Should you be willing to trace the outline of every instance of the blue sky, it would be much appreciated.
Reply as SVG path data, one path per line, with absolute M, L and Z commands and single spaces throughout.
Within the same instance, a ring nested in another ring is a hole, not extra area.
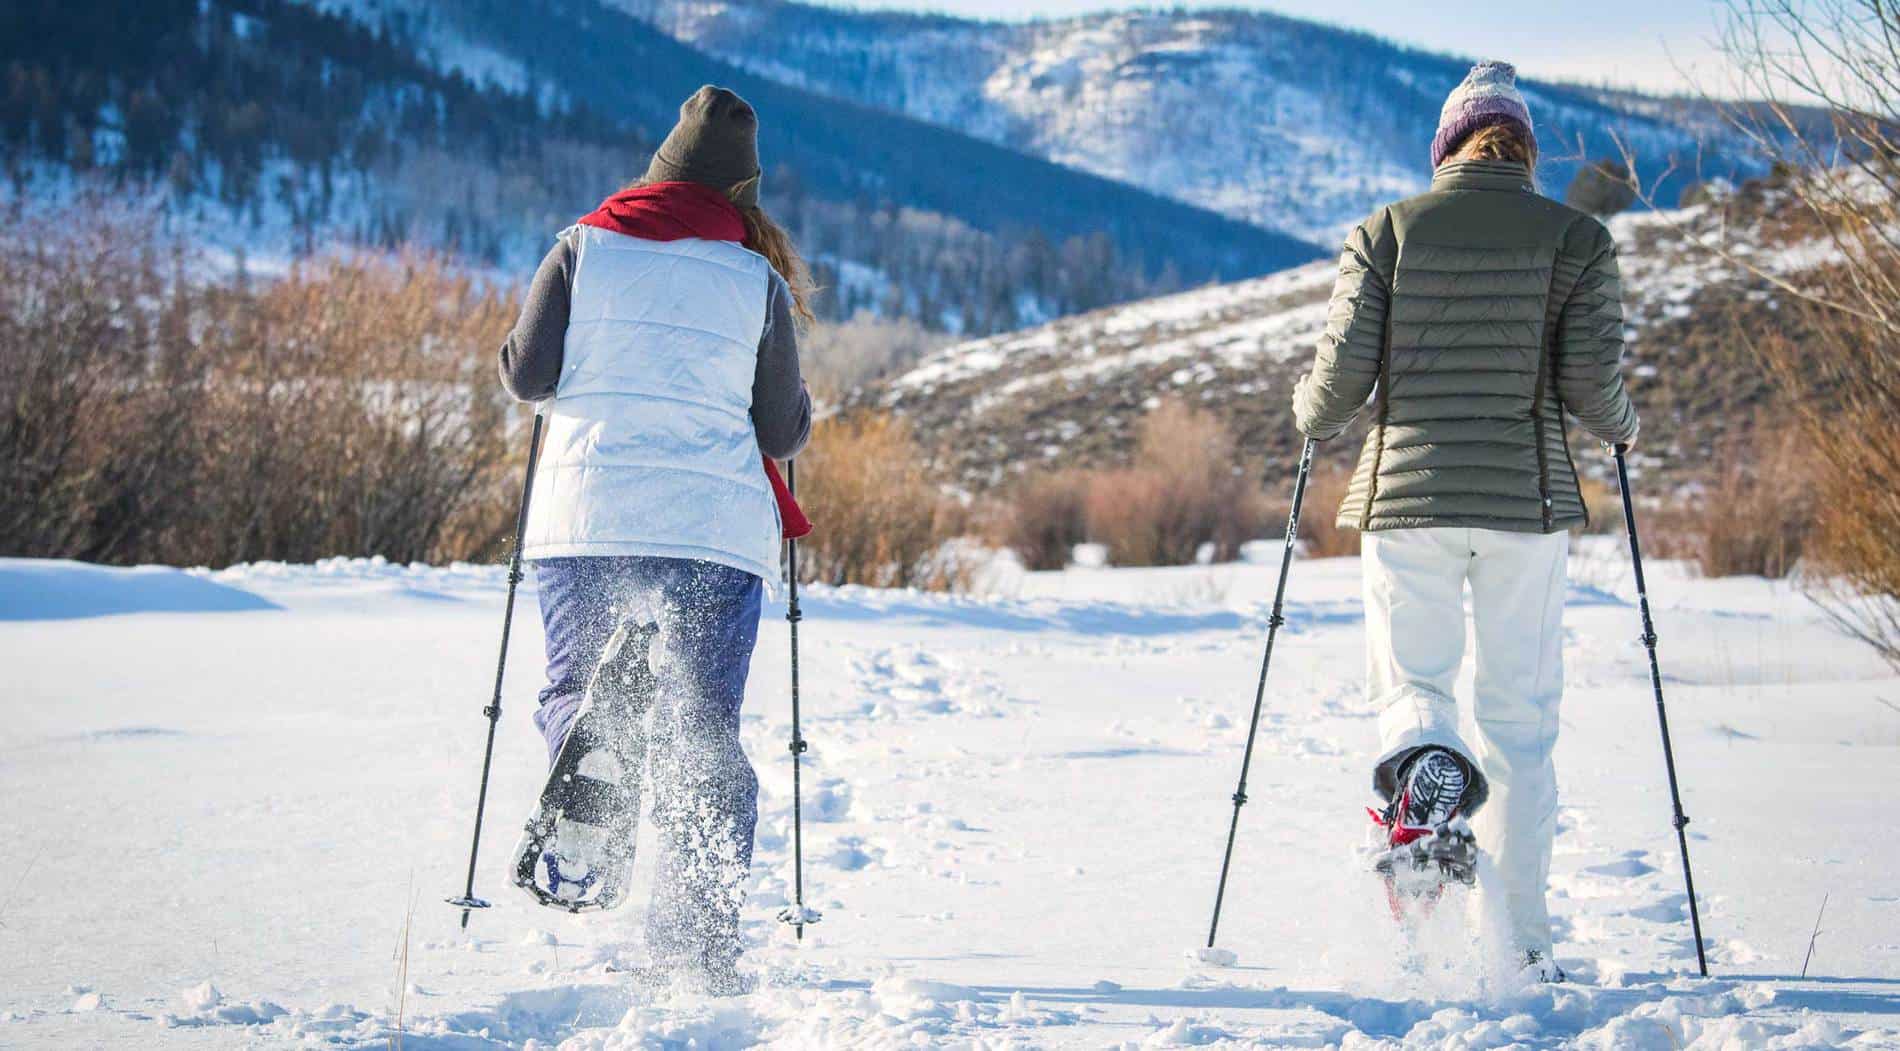
M 1243 6 L 1344 25 L 1433 50 L 1510 59 L 1529 77 L 1604 82 L 1663 91 L 1682 91 L 1691 87 L 1677 68 L 1690 70 L 1708 91 L 1723 93 L 1723 66 L 1713 45 L 1726 4 L 1718 0 L 1230 0 L 1216 5 L 1184 3 L 1180 6 Z M 859 0 L 847 6 L 943 12 L 981 18 L 1015 19 L 1064 16 L 1112 8 L 1176 5 L 1158 0 L 1147 4 L 1104 0 Z

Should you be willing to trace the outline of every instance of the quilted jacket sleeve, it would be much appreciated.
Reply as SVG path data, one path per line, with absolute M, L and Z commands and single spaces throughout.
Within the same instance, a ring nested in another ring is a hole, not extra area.
M 1638 416 L 1623 383 L 1621 363 L 1624 350 L 1622 298 L 1619 269 L 1613 237 L 1599 224 L 1589 223 L 1589 236 L 1582 246 L 1588 260 L 1560 315 L 1554 354 L 1554 383 L 1565 408 L 1598 440 L 1611 443 L 1633 442 L 1639 429 Z
M 1331 439 L 1346 429 L 1369 397 L 1378 381 L 1390 291 L 1376 264 L 1371 220 L 1355 229 L 1344 246 L 1331 298 L 1327 325 L 1319 341 L 1314 367 L 1296 385 L 1293 401 L 1296 423 L 1301 433 L 1316 439 Z

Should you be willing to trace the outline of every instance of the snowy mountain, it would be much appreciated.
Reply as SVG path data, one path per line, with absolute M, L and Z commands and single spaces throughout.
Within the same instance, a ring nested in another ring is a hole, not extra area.
M 767 204 L 789 224 L 834 293 L 820 305 L 836 317 L 864 308 L 962 332 L 988 332 L 1213 279 L 1262 273 L 1315 255 L 1310 244 L 900 114 L 810 92 L 726 63 L 594 0 L 170 0 L 128 8 L 110 0 L 29 0 L 0 9 L 0 65 L 14 72 L 0 87 L 0 199 L 40 203 L 83 194 L 155 202 L 163 222 L 251 257 L 297 255 L 340 244 L 427 244 L 515 275 L 533 265 L 556 231 L 635 175 L 676 116 L 679 101 L 705 82 L 729 84 L 762 110 Z
M 994 23 L 933 16 L 859 12 L 768 0 L 612 0 L 617 6 L 735 64 L 823 93 L 897 111 L 1329 246 L 1378 202 L 1421 190 L 1428 178 L 1427 148 L 1444 96 L 1467 70 L 1470 60 L 1414 50 L 1371 35 L 1257 11 L 1135 11 L 1019 23 Z M 1691 178 L 1749 173 L 1745 147 L 1694 103 L 1525 79 L 1524 85 L 1548 160 L 1542 178 L 1561 193 L 1581 159 L 1615 155 L 1617 137 L 1641 158 L 1640 173 L 1655 174 L 1673 157 L 1689 170 L 1661 189 L 1669 202 Z
M 1127 456 L 1135 422 L 1164 398 L 1182 398 L 1213 410 L 1230 422 L 1243 449 L 1283 465 L 1298 453 L 1290 406 L 1292 383 L 1308 368 L 1325 320 L 1336 263 L 1324 260 L 1265 277 L 1103 310 L 946 348 L 899 376 L 858 393 L 857 403 L 882 405 L 914 419 L 919 433 L 934 435 L 960 483 L 981 491 L 1034 467 L 1114 462 Z M 1631 390 L 1646 421 L 1638 460 L 1651 453 L 1685 471 L 1709 462 L 1731 436 L 1749 429 L 1766 383 L 1733 332 L 1780 324 L 1778 294 L 1769 282 L 1711 251 L 1716 246 L 1773 274 L 1793 274 L 1835 259 L 1830 245 L 1810 238 L 1802 207 L 1770 185 L 1752 183 L 1731 194 L 1682 209 L 1627 214 L 1611 219 L 1623 270 Z M 1357 428 L 1322 449 L 1329 458 L 1350 459 L 1358 449 Z

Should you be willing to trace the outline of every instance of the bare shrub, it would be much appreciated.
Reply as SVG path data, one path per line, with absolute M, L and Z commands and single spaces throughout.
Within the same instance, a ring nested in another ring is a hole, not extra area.
M 221 564 L 244 560 L 380 554 L 395 560 L 461 558 L 494 553 L 511 520 L 512 494 L 500 480 L 526 451 L 502 446 L 507 411 L 492 376 L 491 356 L 515 311 L 509 296 L 479 288 L 438 259 L 422 256 L 336 259 L 300 267 L 282 280 L 255 284 L 211 271 L 181 246 L 157 241 L 149 214 L 108 212 L 114 221 L 13 214 L 0 223 L 0 485 L 9 495 L 0 516 L 0 552 L 101 561 Z
M 1343 528 L 1337 524 L 1337 514 L 1347 495 L 1350 486 L 1352 467 L 1337 461 L 1323 461 L 1314 463 L 1304 499 L 1298 536 L 1304 541 L 1306 556 L 1314 558 L 1357 556 L 1360 552 L 1361 533 L 1357 529 Z
M 1705 529 L 1700 569 L 1705 576 L 1757 575 L 1772 578 L 1786 577 L 1801 558 L 1813 521 L 1814 495 L 1809 479 L 1795 455 L 1799 434 L 1763 431 L 1760 441 L 1766 445 L 1746 467 L 1735 461 L 1725 471 L 1721 483 L 1704 507 L 1710 522 Z
M 1577 534 L 1621 534 L 1623 530 L 1621 498 L 1618 488 L 1602 480 L 1579 473 L 1578 481 L 1581 498 L 1586 512 L 1586 524 L 1572 531 Z
M 487 485 L 520 451 L 502 447 L 507 407 L 496 388 L 488 358 L 513 319 L 515 304 L 427 255 L 341 257 L 302 267 L 253 296 L 234 300 L 211 350 L 219 366 L 205 406 L 217 425 L 204 434 L 202 516 L 177 541 L 199 560 L 292 559 L 372 553 L 399 560 L 466 557 L 485 551 L 509 520 L 507 502 Z M 456 545 L 444 545 L 451 522 L 460 524 Z M 476 504 L 483 529 L 465 517 Z
M 200 303 L 177 258 L 160 263 L 160 245 L 139 218 L 95 201 L 101 221 L 73 223 L 56 216 L 10 216 L 0 231 L 0 492 L 0 553 L 120 562 L 137 561 L 151 554 L 143 524 L 165 518 L 189 501 L 187 439 L 204 379 L 189 338 Z
M 1815 573 L 1808 578 L 1811 594 L 1845 630 L 1876 647 L 1890 662 L 1900 667 L 1900 446 L 1900 364 L 1895 364 L 1893 348 L 1900 343 L 1900 333 L 1890 333 L 1871 321 L 1830 314 L 1819 317 L 1828 322 L 1805 342 L 1776 337 L 1758 343 L 1757 350 L 1792 397 L 1798 432 L 1788 445 L 1788 474 L 1810 482 L 1813 528 L 1806 545 Z M 1894 280 L 1900 281 L 1900 258 L 1896 258 Z
M 1093 474 L 1083 469 L 1037 472 L 1026 477 L 1008 491 L 996 520 L 994 542 L 1016 552 L 1029 570 L 1058 570 L 1067 566 L 1074 546 L 1088 539 L 1086 502 Z
M 1798 283 L 1766 273 L 1753 261 L 1740 264 L 1790 296 L 1811 330 L 1806 340 L 1764 337 L 1750 343 L 1778 383 L 1803 437 L 1802 458 L 1813 479 L 1815 529 L 1808 546 L 1816 572 L 1812 593 L 1846 630 L 1870 643 L 1891 663 L 1900 668 L 1900 481 L 1900 307 L 1900 80 L 1900 10 L 1873 0 L 1765 0 L 1747 3 L 1732 1 L 1723 48 L 1740 82 L 1734 96 L 1764 100 L 1726 107 L 1730 123 L 1750 136 L 1782 175 L 1838 261 Z M 1822 127 L 1805 117 L 1817 107 L 1826 113 Z
M 1741 442 L 1732 443 L 1712 483 L 1696 498 L 1656 516 L 1661 535 L 1669 537 L 1657 550 L 1668 557 L 1689 557 L 1700 574 L 1707 577 L 1750 575 L 1777 578 L 1788 576 L 1800 559 L 1812 524 L 1815 494 L 1798 456 L 1799 434 L 1787 428 L 1778 432 L 1764 427 L 1748 448 Z
M 965 586 L 969 572 L 949 546 L 962 526 L 962 508 L 934 484 L 923 453 L 905 422 L 877 412 L 818 420 L 808 449 L 797 460 L 798 497 L 814 521 L 814 532 L 800 543 L 800 579 L 813 582 L 947 590 Z
M 1213 413 L 1168 401 L 1143 418 L 1133 466 L 1094 472 L 1083 498 L 1088 539 L 1107 545 L 1112 563 L 1119 565 L 1177 565 L 1194 563 L 1202 545 L 1212 543 L 1216 560 L 1232 559 L 1240 543 L 1259 534 L 1267 516 L 1264 498 L 1239 459 L 1235 440 L 1225 424 Z

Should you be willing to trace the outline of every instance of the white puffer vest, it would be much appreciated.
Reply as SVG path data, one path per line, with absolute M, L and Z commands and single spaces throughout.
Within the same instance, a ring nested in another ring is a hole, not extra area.
M 771 267 L 763 257 L 731 242 L 703 240 L 649 241 L 589 226 L 577 226 L 575 267 L 561 374 L 554 397 L 543 407 L 548 427 L 537 473 L 522 555 L 529 560 L 573 556 L 659 556 L 708 560 L 754 573 L 769 583 L 777 578 L 781 534 L 777 505 L 764 470 L 750 409 L 758 345 L 765 325 Z

